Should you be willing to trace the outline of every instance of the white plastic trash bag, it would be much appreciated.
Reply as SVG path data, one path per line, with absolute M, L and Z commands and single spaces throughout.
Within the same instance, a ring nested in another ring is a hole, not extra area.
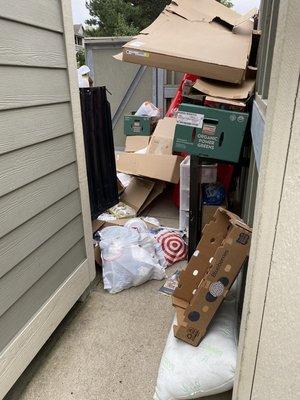
M 172 329 L 167 340 L 167 343 L 161 361 L 154 400 L 181 400 L 196 399 L 221 393 L 232 389 L 234 380 L 237 358 L 237 326 L 236 299 L 232 292 L 223 303 L 210 326 L 208 332 L 198 347 L 194 347 L 182 341 L 175 338 Z
M 140 285 L 151 279 L 161 280 L 166 277 L 165 268 L 160 265 L 155 253 L 152 254 L 139 244 L 140 239 L 140 235 L 138 231 L 134 229 L 123 227 L 109 227 L 102 230 L 100 234 L 101 239 L 100 243 L 103 271 L 104 288 L 111 293 L 116 293 L 134 286 Z
M 139 108 L 135 114 L 137 116 L 146 116 L 159 119 L 161 117 L 161 113 L 159 109 L 153 104 L 150 102 L 144 102 Z

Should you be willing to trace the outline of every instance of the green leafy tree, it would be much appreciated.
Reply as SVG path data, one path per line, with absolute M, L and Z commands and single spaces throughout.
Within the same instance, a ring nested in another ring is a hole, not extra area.
M 143 29 L 151 24 L 158 16 L 169 2 L 171 0 L 90 0 L 85 3 L 92 17 L 86 21 L 89 26 L 84 33 L 88 36 L 132 36 L 137 34 Z M 228 7 L 232 7 L 233 3 L 228 0 L 216 0 Z
M 126 0 L 90 0 L 86 5 L 92 18 L 86 21 L 92 28 L 92 30 L 87 29 L 87 36 L 91 33 L 95 36 L 128 36 L 137 34 L 139 31 L 139 27 L 134 24 L 140 11 L 138 6 L 137 8 L 131 3 Z

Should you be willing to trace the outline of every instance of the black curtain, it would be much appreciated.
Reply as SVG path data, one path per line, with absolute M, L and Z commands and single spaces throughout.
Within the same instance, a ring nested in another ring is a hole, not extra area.
M 107 99 L 106 91 L 106 87 L 96 87 L 94 88 L 81 88 L 80 93 L 82 117 L 86 159 L 87 171 L 92 219 L 96 219 L 100 214 L 118 203 L 118 194 L 116 170 L 113 136 L 110 105 Z

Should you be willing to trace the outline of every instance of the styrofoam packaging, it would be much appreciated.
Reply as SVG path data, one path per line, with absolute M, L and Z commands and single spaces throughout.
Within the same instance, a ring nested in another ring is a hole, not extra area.
M 189 211 L 189 204 L 190 194 L 189 190 L 183 189 L 180 192 L 180 210 L 183 211 Z
M 189 219 L 189 210 L 190 188 L 190 156 L 187 156 L 180 165 L 180 211 L 179 226 L 181 230 L 186 230 L 188 233 Z M 202 166 L 202 183 L 215 183 L 217 180 L 217 164 L 208 164 Z
M 185 190 L 189 190 L 190 184 L 190 156 L 187 156 L 183 161 L 180 166 L 180 188 Z M 204 164 L 202 167 L 202 183 L 215 183 L 217 180 L 217 164 Z

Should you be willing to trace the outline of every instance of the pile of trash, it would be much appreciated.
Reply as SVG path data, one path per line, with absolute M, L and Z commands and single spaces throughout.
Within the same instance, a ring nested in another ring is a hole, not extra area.
M 208 162 L 236 164 L 240 161 L 251 110 L 250 106 L 255 84 L 257 51 L 260 34 L 257 30 L 255 8 L 245 15 L 241 15 L 213 0 L 177 0 L 171 2 L 151 25 L 123 46 L 123 52 L 114 58 L 122 61 L 186 73 L 166 116 L 154 122 L 149 118 L 147 122 L 133 115 L 127 119 L 127 136 L 125 152 L 118 153 L 116 158 L 117 170 L 124 173 L 177 184 L 180 177 L 180 227 L 187 227 L 189 220 L 189 189 L 192 176 L 188 176 L 190 160 L 181 156 L 191 155 L 200 157 Z M 201 182 L 209 184 L 203 187 L 202 219 L 205 223 L 202 237 L 188 264 L 177 279 L 177 274 L 173 278 L 164 293 L 173 292 L 172 301 L 176 311 L 176 317 L 161 362 L 154 399 L 159 400 L 195 399 L 220 393 L 231 389 L 233 385 L 237 354 L 236 335 L 237 328 L 236 307 L 236 296 L 229 290 L 247 261 L 251 239 L 251 229 L 236 215 L 227 210 L 227 195 L 232 182 L 233 166 L 229 166 L 222 180 L 220 167 L 211 165 L 207 171 L 212 180 Z M 181 254 L 179 246 L 174 253 Z
M 132 287 L 140 285 L 150 280 L 161 280 L 166 278 L 165 268 L 187 257 L 187 246 L 180 234 L 174 230 L 154 225 L 150 229 L 144 220 L 139 218 L 128 219 L 124 226 L 106 226 L 95 235 L 95 240 L 99 242 L 99 246 L 101 253 L 104 288 L 113 294 Z

